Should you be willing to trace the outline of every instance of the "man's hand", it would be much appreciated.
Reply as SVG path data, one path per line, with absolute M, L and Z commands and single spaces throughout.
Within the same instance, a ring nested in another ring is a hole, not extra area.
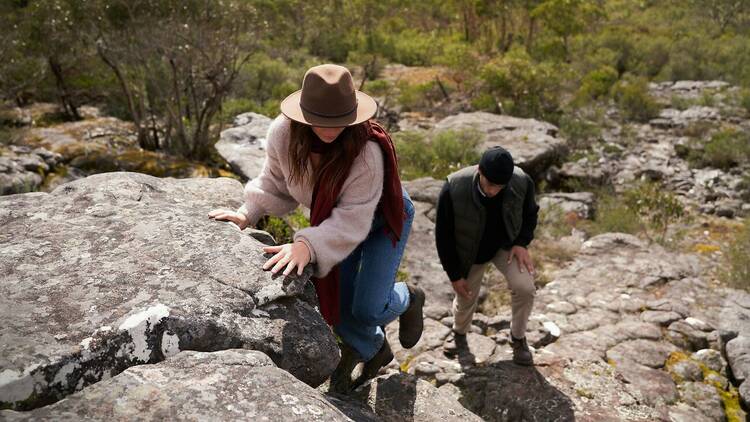
M 214 219 L 218 221 L 229 221 L 235 224 L 242 230 L 243 230 L 247 227 L 249 223 L 245 215 L 241 213 L 234 211 L 222 209 L 216 209 L 208 213 L 209 219 Z
M 468 284 L 466 280 L 462 278 L 456 281 L 452 282 L 452 286 L 455 292 L 466 299 L 470 299 L 472 293 L 469 288 Z
M 294 243 L 275 246 L 263 247 L 264 252 L 276 254 L 268 260 L 263 266 L 264 271 L 270 268 L 272 273 L 275 274 L 280 270 L 286 266 L 283 275 L 288 275 L 292 273 L 296 267 L 297 271 L 297 275 L 302 275 L 305 266 L 310 262 L 311 256 L 310 252 L 306 244 L 300 241 Z
M 522 274 L 526 269 L 531 275 L 535 274 L 535 270 L 531 258 L 527 249 L 521 246 L 515 245 L 517 246 L 513 246 L 509 254 L 507 264 L 510 265 L 514 257 L 516 258 L 519 270 Z

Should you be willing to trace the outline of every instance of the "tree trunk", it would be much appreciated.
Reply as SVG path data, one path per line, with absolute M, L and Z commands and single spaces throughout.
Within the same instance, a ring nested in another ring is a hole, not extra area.
M 48 63 L 55 79 L 58 94 L 64 114 L 70 119 L 75 120 L 81 120 L 81 117 L 76 106 L 73 101 L 64 78 L 62 66 L 57 58 L 50 56 L 48 59 Z

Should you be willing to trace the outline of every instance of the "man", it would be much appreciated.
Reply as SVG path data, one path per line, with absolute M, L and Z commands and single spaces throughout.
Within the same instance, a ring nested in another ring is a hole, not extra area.
M 533 275 L 535 271 L 527 248 L 533 238 L 538 218 L 538 206 L 535 200 L 534 181 L 518 167 L 514 166 L 511 154 L 501 147 L 493 147 L 483 153 L 479 165 L 466 168 L 449 175 L 439 197 L 436 222 L 436 243 L 441 262 L 451 281 L 456 294 L 452 308 L 454 318 L 453 331 L 457 341 L 464 340 L 477 305 L 481 281 L 487 264 L 491 261 L 505 277 L 512 292 L 512 316 L 511 329 L 513 353 L 513 360 L 516 364 L 528 366 L 533 365 L 533 358 L 526 341 L 525 334 L 528 319 L 532 309 L 535 290 Z

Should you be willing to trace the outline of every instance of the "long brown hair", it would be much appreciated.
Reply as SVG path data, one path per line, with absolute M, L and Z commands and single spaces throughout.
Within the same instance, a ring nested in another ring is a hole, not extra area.
M 306 180 L 310 183 L 310 188 L 314 188 L 316 181 L 320 180 L 320 189 L 326 189 L 329 195 L 333 196 L 335 188 L 345 180 L 354 161 L 364 148 L 367 142 L 366 122 L 345 128 L 333 143 L 330 151 L 321 155 L 319 166 L 314 167 L 312 177 L 308 177 L 308 162 L 310 158 L 312 143 L 317 137 L 310 126 L 292 120 L 288 155 L 290 167 L 289 183 L 301 183 Z

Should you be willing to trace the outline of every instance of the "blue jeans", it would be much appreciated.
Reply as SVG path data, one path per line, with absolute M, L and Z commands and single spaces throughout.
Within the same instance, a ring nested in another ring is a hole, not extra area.
M 381 328 L 405 312 L 409 305 L 409 292 L 404 282 L 395 283 L 397 271 L 407 242 L 415 212 L 413 204 L 407 192 L 402 189 L 406 216 L 399 241 L 394 248 L 392 238 L 384 232 L 385 220 L 380 212 L 376 212 L 368 237 L 340 264 L 340 302 L 341 322 L 335 326 L 335 332 L 366 361 L 370 360 L 379 350 L 384 340 L 384 334 Z

